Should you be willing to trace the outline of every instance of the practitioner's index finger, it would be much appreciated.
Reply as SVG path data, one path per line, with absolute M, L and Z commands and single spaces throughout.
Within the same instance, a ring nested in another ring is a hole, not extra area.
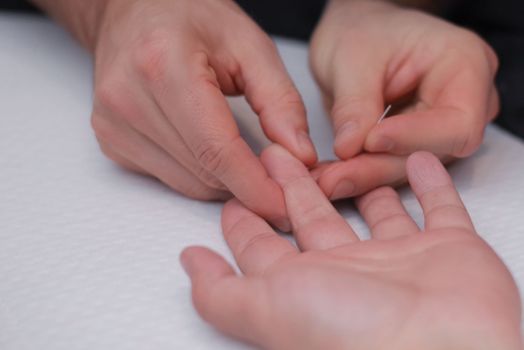
M 283 189 L 287 210 L 299 247 L 304 250 L 320 250 L 332 248 L 359 240 L 357 236 L 343 217 L 341 217 L 323 193 L 302 163 L 283 148 L 274 144 L 264 151 L 261 158 L 271 176 Z
M 194 70 L 185 73 L 186 85 L 182 85 L 175 77 L 169 76 L 164 79 L 165 87 L 161 89 L 155 89 L 155 97 L 167 118 L 180 134 L 194 157 L 202 167 L 218 179 L 245 205 L 283 230 L 288 230 L 286 222 L 286 215 L 285 205 L 281 189 L 268 175 L 259 159 L 241 136 L 226 99 L 218 86 L 203 78 L 208 70 L 188 64 Z
M 443 229 L 448 228 L 463 229 L 475 232 L 475 230 L 469 215 L 459 195 L 454 186 L 450 176 L 437 158 L 429 152 L 417 152 L 410 156 L 407 163 L 407 171 L 410 184 L 417 197 L 422 207 L 424 213 L 426 230 Z
M 290 242 L 276 234 L 270 226 L 262 219 L 242 205 L 236 198 L 226 203 L 223 210 L 222 217 L 222 226 L 224 237 L 236 260 L 238 265 L 245 275 L 261 275 L 274 263 L 286 256 L 291 256 L 299 252 Z

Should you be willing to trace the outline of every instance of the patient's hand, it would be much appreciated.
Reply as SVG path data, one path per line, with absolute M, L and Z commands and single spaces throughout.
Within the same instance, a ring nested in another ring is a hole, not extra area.
M 362 242 L 347 223 L 334 209 L 301 163 L 280 147 L 272 145 L 261 158 L 273 178 L 282 186 L 299 249 L 275 233 L 265 221 L 234 200 L 227 203 L 223 213 L 224 236 L 244 276 L 238 276 L 223 258 L 206 248 L 190 247 L 181 255 L 182 262 L 192 281 L 194 303 L 201 316 L 220 330 L 264 347 L 280 349 L 520 349 L 520 299 L 513 279 L 493 250 L 478 236 L 449 176 L 436 158 L 428 153 L 416 153 L 407 161 L 407 172 L 412 187 L 424 211 L 425 229 L 420 230 L 404 209 L 396 192 L 389 188 L 380 188 L 357 200 L 358 208 L 371 229 L 372 240 Z

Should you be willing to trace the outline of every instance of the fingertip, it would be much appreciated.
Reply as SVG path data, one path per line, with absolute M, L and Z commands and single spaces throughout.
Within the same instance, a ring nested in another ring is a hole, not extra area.
M 363 147 L 364 138 L 361 133 L 359 129 L 358 123 L 354 121 L 349 121 L 339 128 L 336 132 L 334 144 L 334 151 L 336 155 L 339 159 L 346 160 L 358 154 L 362 151 Z
M 266 136 L 272 141 L 281 145 L 308 166 L 315 164 L 317 159 L 317 153 L 308 131 L 308 125 L 305 106 L 299 92 L 289 78 L 285 71 L 280 72 L 285 75 L 284 79 L 277 83 L 278 79 L 263 78 L 269 79 L 270 83 L 266 83 L 259 81 L 253 84 L 256 88 L 247 93 L 248 100 L 253 108 L 259 116 L 262 128 Z M 272 71 L 272 76 L 276 73 Z
M 415 192 L 424 193 L 433 188 L 448 185 L 452 182 L 450 176 L 438 158 L 430 152 L 424 151 L 418 151 L 409 156 L 407 160 L 406 169 L 409 181 Z
M 302 163 L 287 150 L 283 147 L 275 143 L 267 147 L 261 154 L 261 160 L 263 164 L 271 175 L 275 172 L 278 172 L 279 168 L 283 165 L 287 163 L 291 163 L 295 165 L 301 164 Z
M 261 160 L 271 177 L 282 187 L 289 181 L 299 176 L 310 176 L 309 172 L 306 168 L 303 163 L 296 158 L 285 149 L 277 144 L 273 144 L 264 151 L 261 156 Z
M 360 195 L 383 185 L 388 185 L 397 186 L 405 182 L 406 157 L 402 157 L 385 154 L 373 154 L 365 153 L 349 160 L 337 162 L 327 167 L 317 181 L 320 187 L 329 198 L 333 200 L 345 198 L 351 198 Z
M 445 171 L 440 161 L 433 153 L 426 151 L 418 151 L 413 153 L 408 157 L 406 165 L 408 173 L 413 172 L 422 168 L 431 168 L 435 167 L 437 168 L 441 168 Z
M 331 200 L 337 200 L 354 196 L 356 189 L 355 183 L 352 178 L 352 173 L 348 171 L 346 164 L 343 162 L 335 162 L 324 166 L 321 173 L 316 180 L 319 186 L 326 196 Z
M 356 186 L 355 186 L 354 182 L 348 179 L 340 179 L 342 180 L 338 181 L 331 192 L 330 197 L 329 195 L 330 200 L 338 200 L 351 197 L 353 196 L 356 190 Z
M 363 99 L 354 97 L 350 98 L 346 97 L 336 101 L 331 114 L 335 128 L 335 134 L 334 149 L 336 156 L 343 160 L 346 160 L 355 156 L 362 152 L 364 148 L 364 144 L 369 133 L 377 123 L 377 121 L 381 114 L 382 102 L 376 104 L 375 100 L 380 102 L 381 98 L 371 99 L 365 98 Z M 371 91 L 369 96 L 375 96 Z
M 283 157 L 292 157 L 292 156 L 289 151 L 288 151 L 282 146 L 276 143 L 273 143 L 264 149 L 261 153 L 260 157 L 263 164 L 267 166 L 268 162 L 272 162 L 274 158 Z
M 310 137 L 308 132 L 304 130 L 299 130 L 296 132 L 297 138 L 298 148 L 295 154 L 306 166 L 312 166 L 316 164 L 318 160 L 318 157 L 316 149 Z
M 284 148 L 291 154 L 307 166 L 311 166 L 315 165 L 318 159 L 317 153 L 313 143 L 307 131 L 302 128 L 294 130 L 283 130 L 279 133 L 275 132 L 273 137 L 270 137 L 270 139 Z

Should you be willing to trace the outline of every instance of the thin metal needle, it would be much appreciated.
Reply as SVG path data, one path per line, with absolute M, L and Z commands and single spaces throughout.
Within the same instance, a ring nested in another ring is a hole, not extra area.
M 391 103 L 385 110 L 381 117 L 379 119 L 377 123 L 378 124 L 380 124 L 387 115 L 391 109 L 392 107 Z

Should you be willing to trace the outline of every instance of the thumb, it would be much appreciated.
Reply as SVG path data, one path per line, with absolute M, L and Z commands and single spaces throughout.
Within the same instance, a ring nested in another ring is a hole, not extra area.
M 258 50 L 245 50 L 241 54 L 239 60 L 241 67 L 245 96 L 254 111 L 259 117 L 264 132 L 270 140 L 282 146 L 307 165 L 314 165 L 317 160 L 315 148 L 310 138 L 305 109 L 302 98 L 288 74 L 273 42 L 266 36 L 259 41 Z
M 237 277 L 231 266 L 218 254 L 204 247 L 189 247 L 182 252 L 180 259 L 183 267 L 190 278 L 192 286 L 192 295 L 194 306 L 203 319 L 218 329 L 233 336 L 256 343 L 263 343 L 263 332 L 267 329 L 266 316 L 267 305 L 262 301 L 266 299 L 264 290 L 259 282 Z
M 368 57 L 362 54 L 352 56 L 349 62 L 338 65 L 336 75 L 333 81 L 333 103 L 331 114 L 335 135 L 334 151 L 338 157 L 345 160 L 361 152 L 368 133 L 377 123 L 384 110 L 383 83 L 383 73 L 384 67 L 378 59 L 371 63 Z

